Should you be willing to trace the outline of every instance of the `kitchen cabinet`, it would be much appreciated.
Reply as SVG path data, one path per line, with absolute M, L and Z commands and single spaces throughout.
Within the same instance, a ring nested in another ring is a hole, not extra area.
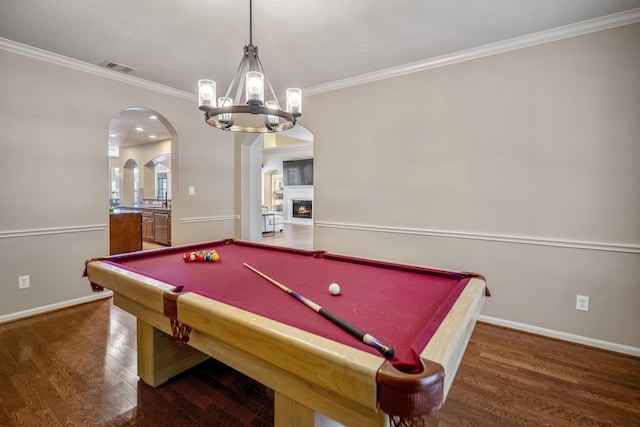
M 141 213 L 127 212 L 121 213 L 113 213 L 109 215 L 110 219 L 110 255 L 138 251 L 142 250 L 142 226 L 141 228 L 142 217 Z
M 121 207 L 115 211 L 124 212 L 134 212 L 141 216 L 141 221 L 140 225 L 141 233 L 141 238 L 145 241 L 162 244 L 162 245 L 171 246 L 171 210 L 162 208 Z
M 150 241 L 155 241 L 155 215 L 154 211 L 150 210 L 142 210 L 142 239 Z

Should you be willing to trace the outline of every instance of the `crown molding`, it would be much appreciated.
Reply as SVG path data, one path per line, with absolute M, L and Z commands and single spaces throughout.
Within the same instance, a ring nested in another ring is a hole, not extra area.
M 197 102 L 197 95 L 136 77 L 124 74 L 95 65 L 80 61 L 44 50 L 23 44 L 4 38 L 0 38 L 0 49 L 26 56 L 58 65 L 125 83 L 195 102 Z
M 511 51 L 617 27 L 640 22 L 640 7 L 631 10 L 532 34 L 478 47 L 407 64 L 315 86 L 304 88 L 304 96 L 309 96 L 395 77 Z M 129 75 L 123 74 L 94 65 L 6 39 L 0 37 L 0 49 L 8 51 L 118 81 L 191 101 L 197 102 L 197 95 Z
M 471 60 L 547 43 L 635 23 L 640 22 L 640 7 L 631 10 L 585 21 L 536 33 L 461 51 L 382 70 L 302 89 L 303 93 L 308 96 L 396 77 Z

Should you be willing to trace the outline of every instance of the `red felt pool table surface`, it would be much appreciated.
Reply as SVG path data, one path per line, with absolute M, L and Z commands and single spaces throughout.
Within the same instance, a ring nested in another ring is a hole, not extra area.
M 401 371 L 414 372 L 421 369 L 420 356 L 471 280 L 484 280 L 479 275 L 397 264 L 331 254 L 320 251 L 308 251 L 270 246 L 242 241 L 223 240 L 193 245 L 120 255 L 99 260 L 102 264 L 168 285 L 167 290 L 177 294 L 178 302 L 184 295 L 193 294 L 290 326 L 373 355 L 380 356 L 375 349 L 363 343 L 246 267 L 246 263 L 394 348 L 396 355 L 389 361 Z M 187 262 L 182 258 L 186 252 L 214 249 L 221 258 L 216 262 Z M 334 297 L 327 289 L 331 283 L 339 283 L 342 292 Z M 89 278 L 93 283 L 91 267 L 94 263 L 88 262 Z M 110 288 L 107 280 L 97 284 Z
M 470 279 L 459 274 L 418 267 L 401 266 L 380 262 L 355 263 L 353 258 L 327 255 L 316 257 L 309 251 L 285 251 L 268 249 L 260 245 L 235 244 L 229 245 L 218 242 L 195 247 L 191 250 L 214 249 L 221 258 L 216 262 L 184 262 L 183 257 L 184 251 L 180 249 L 161 250 L 144 256 L 129 255 L 111 262 L 130 270 L 181 288 L 181 292 L 193 292 L 367 351 L 375 353 L 375 349 L 364 344 L 253 272 L 242 264 L 247 263 L 394 348 L 395 354 L 392 364 L 418 367 L 417 357 Z M 341 294 L 333 297 L 328 290 L 329 284 L 336 282 L 341 286 Z

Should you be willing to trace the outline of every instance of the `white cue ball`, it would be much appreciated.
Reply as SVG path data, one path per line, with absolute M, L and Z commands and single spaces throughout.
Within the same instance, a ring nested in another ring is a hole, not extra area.
M 328 288 L 331 295 L 338 295 L 340 292 L 340 286 L 336 283 L 331 283 Z

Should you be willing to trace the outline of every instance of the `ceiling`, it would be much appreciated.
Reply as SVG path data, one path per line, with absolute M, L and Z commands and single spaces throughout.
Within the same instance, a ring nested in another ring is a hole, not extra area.
M 169 131 L 153 111 L 144 108 L 134 107 L 120 112 L 111 119 L 108 126 L 109 142 L 109 155 L 112 157 L 118 157 L 120 147 L 126 147 L 170 139 L 171 136 Z
M 633 9 L 640 8 L 640 0 L 266 0 L 255 0 L 253 6 L 253 44 L 258 46 L 262 63 L 276 93 L 283 93 L 286 87 L 310 88 L 494 43 Z M 95 65 L 111 61 L 132 68 L 130 75 L 191 93 L 197 92 L 197 79 L 210 78 L 218 82 L 218 91 L 224 93 L 240 62 L 243 46 L 249 42 L 249 0 L 196 0 L 182 1 L 160 0 L 0 0 L 0 37 Z M 200 113 L 194 105 L 194 114 Z

